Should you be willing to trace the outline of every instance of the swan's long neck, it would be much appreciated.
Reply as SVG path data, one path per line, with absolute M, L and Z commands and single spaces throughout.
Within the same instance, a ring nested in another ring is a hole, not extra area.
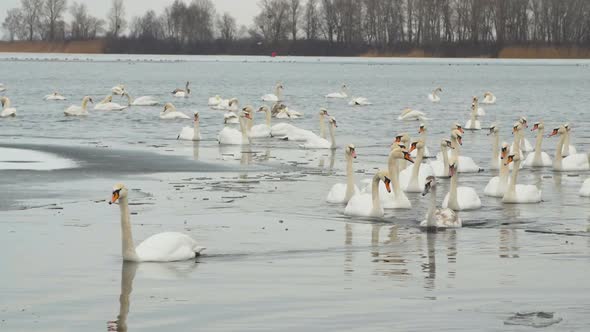
M 451 181 L 450 193 L 448 205 L 451 209 L 456 210 L 459 208 L 458 201 L 457 189 L 458 185 L 458 172 L 455 172 L 454 176 L 452 176 Z
M 121 292 L 119 301 L 120 303 L 120 309 L 119 314 L 117 318 L 117 325 L 118 331 L 127 331 L 127 318 L 129 313 L 130 307 L 130 296 L 132 292 L 133 288 L 133 283 L 138 265 L 137 263 L 131 262 L 123 262 L 123 265 L 121 275 Z
M 500 171 L 499 176 L 501 184 L 502 183 L 506 183 L 509 173 L 509 167 L 510 166 L 506 165 L 505 160 L 501 160 L 500 163 Z
M 498 133 L 494 133 L 493 142 L 492 162 L 493 166 L 495 164 L 497 168 L 497 164 L 499 157 L 499 140 L 500 138 Z
M 396 197 L 400 197 L 401 191 L 401 187 L 399 181 L 399 170 L 398 165 L 397 158 L 391 157 L 389 157 L 388 164 L 388 169 L 391 177 L 391 181 L 393 186 L 393 190 Z
M 453 138 L 452 143 L 453 148 L 452 151 L 453 158 L 455 159 L 457 164 L 459 163 L 460 149 L 460 144 L 459 144 L 457 139 Z
M 538 131 L 535 144 L 534 160 L 540 163 L 541 161 L 542 144 L 543 140 L 544 129 L 539 128 Z
M 11 104 L 11 102 L 9 98 L 4 98 L 4 109 L 6 109 L 10 108 Z
M 436 208 L 436 186 L 432 186 L 430 190 L 431 197 L 430 200 L 430 205 L 427 214 L 427 225 L 428 227 L 432 227 L 436 226 L 436 222 L 434 216 Z
M 196 120 L 194 122 L 194 131 L 193 140 L 199 139 L 197 138 L 200 137 L 200 121 Z
M 281 90 L 280 86 L 276 86 L 275 89 L 275 95 L 276 95 L 278 100 L 281 100 Z
M 320 134 L 321 138 L 326 138 L 326 134 L 325 125 L 324 115 L 323 113 L 319 115 Z
M 265 112 L 265 117 L 266 125 L 269 127 L 271 127 L 272 124 L 271 123 L 272 114 L 271 114 L 270 110 L 267 109 Z
M 521 163 L 519 159 L 518 161 L 515 161 L 514 164 L 511 176 L 511 182 L 510 180 L 508 191 L 515 195 L 516 192 L 516 185 L 517 177 L 519 172 L 520 164 Z
M 378 175 L 375 175 L 372 182 L 372 199 L 373 211 L 377 211 L 381 210 L 380 198 L 379 193 L 379 187 L 380 179 Z
M 570 152 L 570 135 L 569 131 L 566 130 L 564 142 L 564 144 L 562 148 L 563 150 L 563 156 L 569 156 Z
M 448 176 L 449 163 L 448 156 L 448 150 L 446 146 L 441 146 L 441 151 L 443 159 L 443 165 L 444 175 L 447 176 Z
M 346 159 L 347 157 L 347 165 L 346 169 L 347 183 L 345 198 L 346 201 L 350 200 L 350 199 L 354 194 L 354 186 L 353 165 L 353 159 L 351 155 L 347 154 Z
M 473 108 L 471 114 L 471 127 L 474 128 L 475 128 L 475 123 L 477 119 L 477 115 L 478 109 L 477 103 Z
M 246 118 L 241 116 L 240 115 L 239 120 L 240 127 L 242 134 L 242 144 L 249 144 L 250 142 L 248 136 L 248 125 L 246 124 L 244 124 L 244 122 Z
M 513 147 L 512 153 L 520 156 L 521 150 L 521 146 L 520 148 L 521 142 L 521 141 L 523 138 L 521 135 L 520 131 L 519 131 L 514 134 L 514 138 Z
M 132 102 L 132 97 L 128 94 L 126 94 L 126 96 L 128 100 L 128 105 L 131 106 Z
M 335 128 L 334 124 L 330 124 L 329 128 L 331 141 L 331 148 L 334 149 L 336 148 L 335 133 Z
M 85 98 L 82 102 L 82 106 L 81 106 L 83 111 L 86 111 L 88 102 L 87 98 L 86 100 Z
M 119 200 L 121 219 L 122 241 L 122 251 L 123 259 L 129 261 L 137 261 L 138 259 L 135 249 L 132 233 L 131 227 L 129 210 L 127 197 L 120 197 Z
M 418 184 L 418 178 L 421 165 L 424 155 L 424 148 L 418 148 L 417 155 L 412 172 L 411 178 L 409 183 L 412 184 Z
M 561 169 L 562 165 L 563 155 L 563 151 L 564 143 L 566 139 L 566 135 L 561 135 L 558 142 L 555 160 L 554 161 L 554 168 Z

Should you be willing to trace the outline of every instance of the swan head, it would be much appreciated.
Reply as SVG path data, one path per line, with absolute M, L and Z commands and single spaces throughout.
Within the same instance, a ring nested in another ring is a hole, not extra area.
M 462 136 L 460 131 L 458 130 L 454 130 L 451 135 L 452 139 L 456 140 L 461 146 L 463 145 L 462 142 Z
M 507 142 L 503 142 L 501 149 L 500 156 L 500 157 L 502 160 L 508 156 L 510 146 L 509 145 Z
M 199 122 L 199 112 L 195 112 L 194 115 L 194 120 L 195 122 Z
M 389 159 L 403 159 L 408 161 L 412 163 L 414 163 L 414 161 L 411 157 L 409 152 L 404 148 L 397 146 L 399 147 L 396 147 L 390 152 Z
M 334 127 L 338 127 L 336 119 L 334 117 L 330 117 L 329 119 L 329 123 Z
M 391 193 L 391 180 L 388 171 L 381 170 L 379 171 L 378 171 L 376 175 L 379 179 L 381 181 L 385 184 L 386 189 L 388 193 Z
M 175 111 L 175 106 L 171 103 L 166 103 L 164 106 L 164 112 L 166 112 L 171 111 L 169 112 Z
M 533 129 L 532 127 L 531 131 L 540 130 L 544 129 L 545 128 L 544 126 L 544 122 L 542 121 L 538 122 L 535 122 L 533 125 Z
M 451 130 L 458 130 L 462 135 L 464 132 L 464 131 L 462 127 L 463 126 L 458 123 L 455 123 L 451 128 Z
M 452 143 L 451 141 L 446 139 L 442 139 L 441 142 L 440 146 L 444 149 L 445 148 L 449 148 L 454 149 L 453 145 L 452 147 Z
M 438 92 L 442 92 L 443 91 L 441 87 L 437 87 L 434 91 L 435 93 Z
M 110 95 L 106 97 L 105 100 L 105 101 L 110 103 L 111 101 L 112 103 L 112 97 L 113 99 L 112 95 Z
M 499 133 L 499 129 L 497 125 L 496 124 L 492 124 L 489 129 L 489 134 L 488 132 L 487 136 L 493 135 L 497 135 Z
M 557 128 L 554 128 L 551 134 L 548 135 L 548 137 L 552 137 L 558 135 L 563 135 L 567 133 L 567 130 L 565 126 L 563 125 L 562 125 Z
M 93 101 L 91 97 L 89 96 L 85 96 L 82 101 L 84 102 L 82 103 L 88 102 L 93 103 Z
M 356 159 L 357 158 L 356 149 L 354 145 L 352 144 L 348 144 L 345 149 L 346 153 L 347 156 L 351 156 L 351 157 Z
M 403 133 L 396 136 L 394 142 L 397 143 L 406 143 L 410 141 L 410 137 L 407 133 Z
M 250 120 L 252 117 L 253 112 L 254 114 L 254 110 L 252 106 L 248 105 L 244 107 L 243 106 L 242 110 L 245 114 L 249 115 Z
M 423 149 L 425 146 L 424 140 L 420 139 L 420 140 L 412 142 L 411 145 L 409 152 L 411 153 L 412 152 L 417 149 Z
M 120 198 L 124 198 L 127 197 L 128 191 L 124 184 L 118 183 L 120 184 L 116 184 L 113 188 L 111 199 L 108 204 L 111 204 L 116 203 Z
M 231 98 L 229 101 L 229 106 L 231 106 L 235 104 L 237 105 L 238 103 L 238 99 L 236 98 Z
M 418 133 L 421 134 L 426 132 L 427 130 L 427 128 L 425 124 L 423 123 L 422 122 L 419 126 L 419 128 Z
M 527 118 L 523 116 L 521 116 L 518 121 L 520 123 L 526 128 L 528 128 L 528 125 Z
M 450 162 L 449 163 L 449 176 L 451 177 L 455 176 L 455 175 L 457 171 L 457 163 L 456 159 L 455 159 Z
M 345 90 L 347 89 L 347 85 L 343 83 L 341 86 L 342 89 Z
M 507 157 L 505 165 L 506 166 L 513 162 L 517 162 L 521 160 L 519 154 L 512 154 Z
M 567 123 L 563 125 L 564 127 L 568 132 L 571 131 L 571 125 L 570 127 L 569 123 Z
M 320 110 L 319 115 L 322 116 L 329 116 L 328 111 L 326 108 L 320 108 Z
M 427 195 L 431 190 L 432 189 L 436 187 L 436 178 L 433 176 L 428 176 L 426 179 L 426 181 L 422 195 L 423 196 Z
M 251 113 L 246 110 L 246 107 L 245 107 L 240 114 L 240 117 L 243 117 L 247 119 L 252 120 L 252 118 Z
M 515 134 L 521 130 L 522 128 L 522 123 L 520 122 L 515 122 L 513 126 L 512 133 Z
M 258 112 L 269 112 L 269 108 L 265 105 L 261 106 L 257 111 Z

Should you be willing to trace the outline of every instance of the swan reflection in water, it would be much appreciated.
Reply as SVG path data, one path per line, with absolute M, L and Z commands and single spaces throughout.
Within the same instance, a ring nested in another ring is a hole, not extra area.
M 329 162 L 328 170 L 333 170 L 335 162 L 335 155 L 336 149 L 331 149 L 330 152 L 329 156 L 327 156 L 324 154 L 323 153 L 320 157 L 319 155 L 319 165 L 318 163 L 319 168 L 325 168 L 325 163 L 327 158 Z
M 401 279 L 405 280 L 410 274 L 407 267 L 407 260 L 400 254 L 404 251 L 398 249 L 401 247 L 398 236 L 398 226 L 392 226 L 388 228 L 389 232 L 386 241 L 380 244 L 380 232 L 383 225 L 372 225 L 371 240 L 371 252 L 372 262 L 377 263 L 375 271 L 375 274 L 392 277 L 396 279 Z M 388 248 L 387 253 L 382 249 Z
M 132 291 L 134 279 L 139 263 L 124 261 L 122 265 L 121 280 L 121 293 L 119 299 L 120 306 L 119 313 L 116 320 L 107 322 L 108 331 L 124 332 L 128 331 L 127 324 L 127 319 L 130 307 L 130 296 Z
M 200 160 L 199 159 L 200 141 L 193 141 L 193 159 L 196 161 Z

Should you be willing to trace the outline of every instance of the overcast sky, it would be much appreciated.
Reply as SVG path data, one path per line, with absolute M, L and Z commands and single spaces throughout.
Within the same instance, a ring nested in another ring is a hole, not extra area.
M 259 11 L 259 7 L 257 6 L 258 0 L 212 0 L 216 8 L 218 13 L 222 13 L 226 11 L 230 12 L 237 20 L 239 25 L 245 25 L 250 26 L 252 19 Z M 126 8 L 128 21 L 133 16 L 141 15 L 150 9 L 154 9 L 157 13 L 161 13 L 165 7 L 172 3 L 175 0 L 124 0 Z M 111 0 L 77 0 L 77 2 L 86 4 L 93 15 L 101 18 L 105 18 L 111 4 Z M 4 21 L 5 16 L 8 9 L 20 6 L 20 0 L 0 0 L 0 23 Z M 185 0 L 185 3 L 190 3 L 191 0 Z M 70 5 L 74 0 L 68 0 Z M 69 21 L 69 14 L 67 18 Z

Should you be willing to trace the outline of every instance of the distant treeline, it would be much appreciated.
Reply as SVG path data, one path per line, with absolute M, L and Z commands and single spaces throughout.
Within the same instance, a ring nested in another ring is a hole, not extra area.
M 8 10 L 3 26 L 7 40 L 82 40 L 106 37 L 106 51 L 112 53 L 224 54 L 261 54 L 322 55 L 403 54 L 418 49 L 431 55 L 448 56 L 495 56 L 506 46 L 544 47 L 550 46 L 590 48 L 590 0 L 303 0 L 259 0 L 260 11 L 250 26 L 238 26 L 234 17 L 228 12 L 218 14 L 212 0 L 173 1 L 161 14 L 151 10 L 127 22 L 123 0 L 112 0 L 112 7 L 105 21 L 90 15 L 85 5 L 74 2 L 68 6 L 67 0 L 21 0 L 21 7 Z M 72 17 L 72 22 L 65 22 L 63 16 L 68 9 Z

